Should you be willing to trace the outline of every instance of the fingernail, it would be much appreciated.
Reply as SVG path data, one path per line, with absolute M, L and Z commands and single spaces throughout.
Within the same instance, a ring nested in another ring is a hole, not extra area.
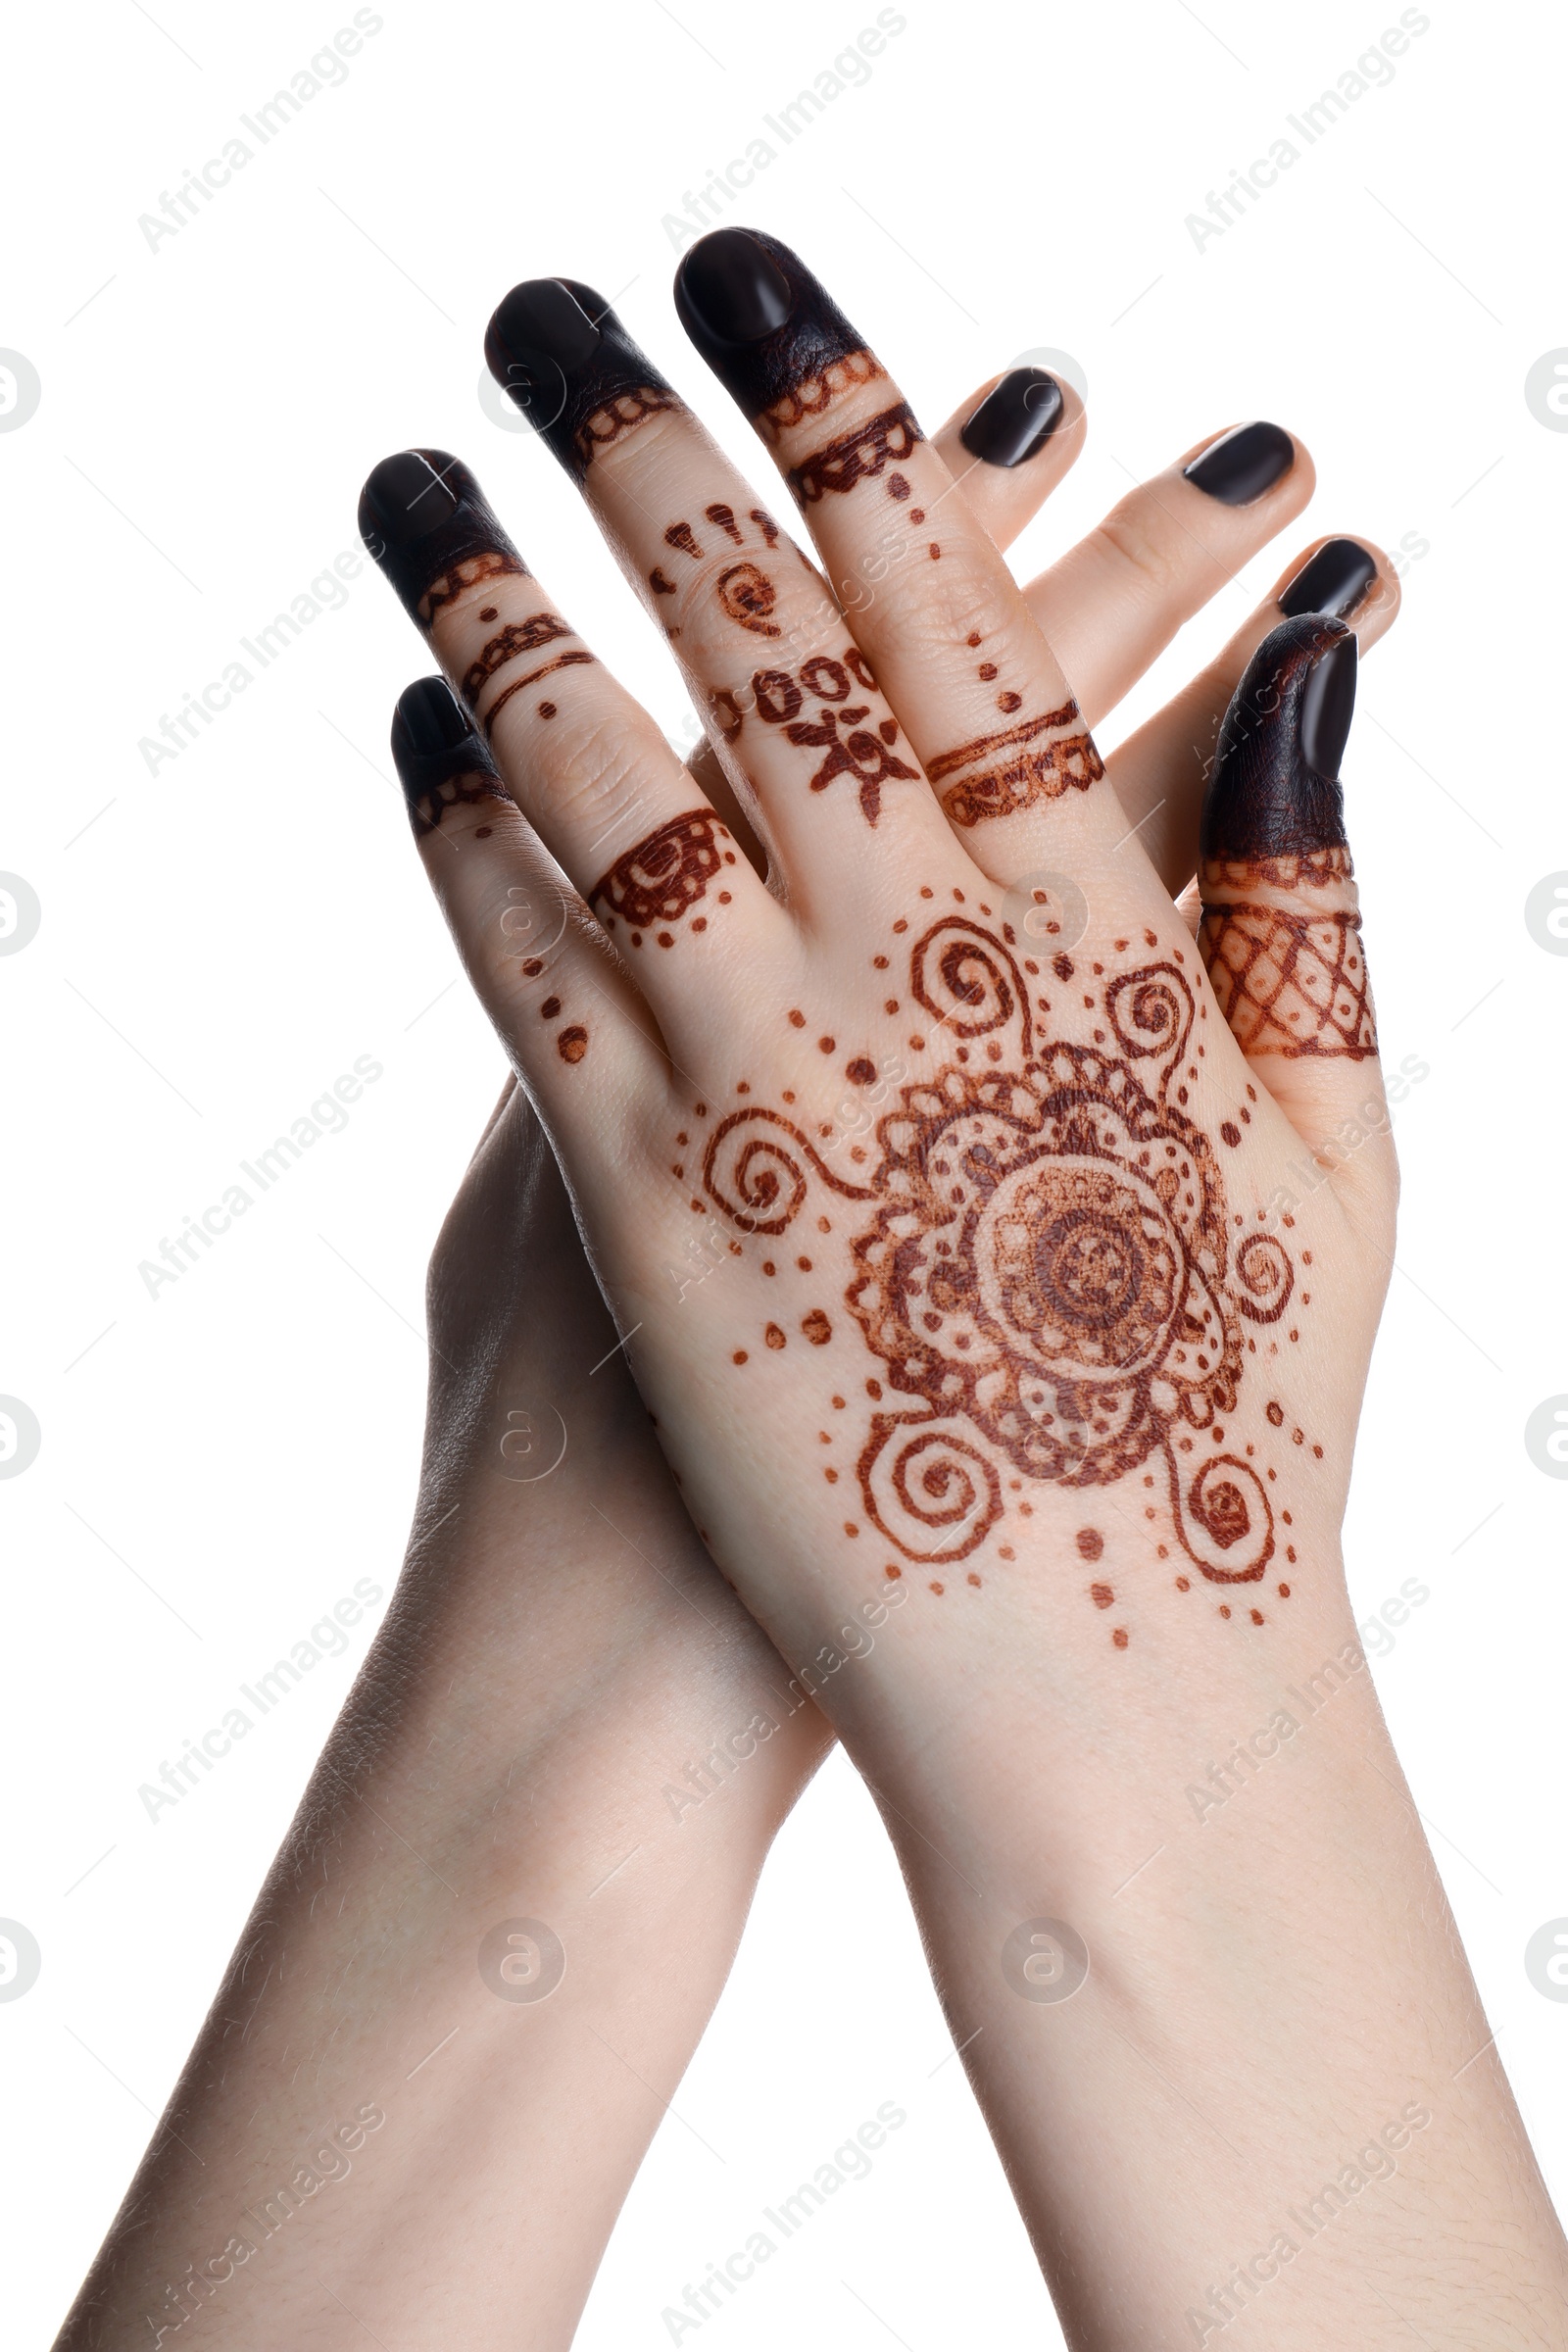
M 1294 617 L 1314 612 L 1345 618 L 1353 611 L 1378 575 L 1378 564 L 1362 546 L 1347 537 L 1329 541 L 1314 554 L 1281 593 L 1277 603 L 1282 613 Z
M 436 830 L 446 807 L 484 799 L 511 800 L 499 778 L 490 752 L 444 678 L 430 675 L 410 685 L 398 700 L 391 729 L 391 751 L 416 835 Z
M 603 296 L 584 284 L 564 278 L 544 278 L 521 282 L 507 294 L 491 318 L 485 337 L 485 357 L 492 374 L 561 461 L 580 481 L 596 454 L 652 416 L 680 405 L 670 386 L 641 351 Z
M 1199 455 L 1184 470 L 1184 478 L 1228 507 L 1241 507 L 1252 503 L 1274 485 L 1294 465 L 1295 447 L 1290 435 L 1272 422 L 1256 421 L 1234 428 Z
M 1281 622 L 1254 655 L 1224 717 L 1201 822 L 1200 855 L 1205 859 L 1231 861 L 1303 856 L 1346 845 L 1343 799 L 1338 777 L 1354 707 L 1357 666 L 1356 636 L 1338 618 L 1311 613 Z
M 961 444 L 974 458 L 998 466 L 1012 467 L 1029 460 L 1045 446 L 1060 419 L 1064 406 L 1061 388 L 1053 376 L 1036 367 L 1011 369 L 983 399 L 960 429 Z
M 858 332 L 803 262 L 776 238 L 738 227 L 712 231 L 692 247 L 677 268 L 674 290 L 677 315 L 696 347 L 747 415 L 776 431 L 827 407 L 835 393 L 881 372 Z
M 358 521 L 362 539 L 415 619 L 426 627 L 440 606 L 479 579 L 510 573 L 526 576 L 526 568 L 499 524 L 469 468 L 446 452 L 430 449 L 402 452 L 382 461 L 368 477 L 359 502 Z

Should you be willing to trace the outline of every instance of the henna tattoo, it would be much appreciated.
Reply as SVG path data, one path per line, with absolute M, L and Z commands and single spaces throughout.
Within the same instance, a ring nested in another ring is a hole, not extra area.
M 398 700 L 391 734 L 391 749 L 416 836 L 420 839 L 437 831 L 448 808 L 489 801 L 511 804 L 511 797 L 497 774 L 489 752 L 444 679 L 431 676 L 413 683 Z M 479 828 L 478 838 L 490 829 Z
M 581 1025 L 571 1025 L 560 1032 L 557 1041 L 558 1051 L 562 1058 L 569 1064 L 579 1063 L 587 1053 L 589 1042 L 589 1033 L 586 1027 Z
M 718 602 L 726 615 L 751 632 L 777 638 L 782 630 L 769 616 L 775 608 L 777 599 L 774 585 L 754 563 L 748 561 L 728 567 L 720 574 L 716 583 Z
M 1208 891 L 1254 888 L 1263 881 L 1288 891 L 1350 884 L 1348 852 L 1328 850 L 1310 858 L 1270 859 L 1255 865 L 1206 863 L 1204 869 L 1205 899 L 1198 939 L 1224 1018 L 1247 1054 L 1276 1053 L 1288 1058 L 1330 1056 L 1363 1059 L 1377 1053 L 1376 1028 L 1360 936 L 1360 915 L 1354 907 L 1283 906 L 1243 898 L 1209 899 Z
M 471 705 L 487 679 L 514 659 L 536 650 L 548 642 L 574 634 L 567 624 L 553 613 L 541 612 L 522 622 L 511 622 L 487 641 L 464 674 L 460 691 Z M 495 609 L 490 607 L 481 618 L 494 617 Z
M 891 748 L 898 740 L 898 724 L 890 718 L 880 721 L 875 735 L 865 727 L 871 706 L 847 701 L 856 684 L 868 693 L 876 691 L 872 675 L 857 648 L 850 647 L 841 660 L 816 656 L 794 673 L 772 668 L 755 673 L 752 680 L 753 707 L 763 722 L 781 726 L 790 743 L 824 751 L 825 756 L 808 782 L 811 792 L 824 791 L 839 775 L 850 774 L 858 781 L 860 809 L 873 828 L 881 810 L 881 786 L 888 780 L 919 781 L 919 771 L 899 758 Z M 808 696 L 819 705 L 815 720 L 800 717 Z
M 1376 1054 L 1377 1043 L 1338 771 L 1353 705 L 1355 639 L 1341 621 L 1309 613 L 1273 630 L 1252 660 L 1223 721 L 1202 820 L 1200 950 L 1225 1019 L 1246 1053 L 1362 1059 Z
M 580 481 L 598 455 L 655 416 L 683 407 L 678 396 L 643 354 L 602 295 L 577 280 L 534 279 L 513 287 L 494 314 L 485 336 L 485 356 L 492 373 L 571 474 Z
M 1074 700 L 1053 710 L 961 746 L 931 760 L 926 771 L 934 787 L 955 776 L 958 778 L 939 797 L 953 821 L 965 827 L 1061 797 L 1069 788 L 1085 790 L 1103 775 L 1103 767 L 1089 732 L 1078 723 L 1082 716 Z M 1016 708 L 1017 697 L 1003 697 L 1004 703 Z
M 589 905 L 599 910 L 607 930 L 613 932 L 618 921 L 626 924 L 633 949 L 642 947 L 644 932 L 654 932 L 661 947 L 672 945 L 670 926 L 679 922 L 707 896 L 710 883 L 737 860 L 729 830 L 706 806 L 670 819 L 617 859 L 589 893 Z M 706 929 L 706 916 L 694 921 L 694 930 Z
M 488 505 L 471 471 L 452 455 L 433 448 L 407 451 L 382 461 L 367 479 L 359 504 L 358 520 L 363 541 L 410 613 L 427 631 L 437 611 L 484 580 L 505 575 L 527 577 L 527 570 Z
M 510 682 L 496 699 L 481 722 L 487 736 L 493 738 L 495 726 L 504 708 L 517 694 L 546 676 L 566 666 L 593 664 L 596 657 L 584 649 L 574 649 L 559 655 L 517 679 Z M 548 711 L 541 706 L 541 715 L 554 715 L 553 706 Z
M 924 436 L 907 404 L 901 402 L 850 430 L 789 469 L 785 480 L 802 508 L 819 501 L 829 491 L 847 494 L 859 480 L 880 475 L 890 463 L 906 460 Z
M 863 384 L 885 378 L 885 370 L 870 350 L 860 348 L 845 354 L 798 380 L 788 391 L 762 411 L 755 420 L 763 438 L 775 444 L 809 416 L 823 414 L 846 393 L 859 389 Z
M 1296 1293 L 1297 1266 L 1273 1232 L 1235 1232 L 1215 1147 L 1187 1109 L 1202 1048 L 1193 1038 L 1200 1013 L 1183 950 L 1118 970 L 1095 963 L 1096 992 L 1083 998 L 1088 1043 L 1062 1036 L 1005 937 L 968 914 L 934 921 L 909 948 L 908 994 L 943 1039 L 941 1067 L 900 1093 L 875 1132 L 881 1154 L 869 1188 L 847 1183 L 783 1113 L 760 1106 L 731 1112 L 710 1139 L 703 1171 L 707 1197 L 742 1231 L 779 1235 L 802 1213 L 813 1183 L 873 1207 L 851 1245 L 854 1271 L 844 1298 L 881 1374 L 856 1468 L 866 1519 L 906 1559 L 931 1565 L 966 1558 L 986 1541 L 1025 1480 L 1089 1490 L 1142 1474 L 1149 1521 L 1162 1486 L 1175 1544 L 1206 1581 L 1227 1587 L 1260 1581 L 1279 1542 L 1271 1470 L 1251 1444 L 1223 1446 L 1250 1352 L 1268 1345 Z M 1105 1539 L 1088 1526 L 1075 1539 L 1081 1558 L 1099 1560 Z

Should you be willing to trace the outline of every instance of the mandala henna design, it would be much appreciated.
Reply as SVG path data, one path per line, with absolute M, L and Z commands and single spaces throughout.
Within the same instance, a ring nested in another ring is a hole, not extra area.
M 1377 1053 L 1376 1028 L 1360 936 L 1360 914 L 1352 906 L 1317 912 L 1299 905 L 1288 907 L 1228 896 L 1267 882 L 1289 893 L 1341 884 L 1348 890 L 1351 876 L 1348 852 L 1339 848 L 1307 858 L 1204 865 L 1204 890 L 1225 890 L 1225 898 L 1205 901 L 1199 937 L 1200 951 L 1224 1017 L 1246 1054 L 1277 1053 L 1286 1057 L 1330 1056 L 1363 1059 Z
M 956 778 L 940 797 L 952 821 L 966 827 L 1063 796 L 1068 789 L 1086 790 L 1103 775 L 1103 767 L 1089 732 L 1081 727 L 1081 711 L 1071 699 L 1057 709 L 961 746 L 933 760 L 926 770 L 934 787 Z
M 909 950 L 909 996 L 941 1030 L 944 1059 L 930 1078 L 899 1089 L 899 1105 L 877 1124 L 880 1158 L 868 1191 L 837 1177 L 791 1120 L 764 1108 L 732 1113 L 710 1142 L 704 1179 L 710 1199 L 744 1231 L 779 1235 L 803 1211 L 812 1181 L 876 1207 L 852 1244 L 855 1271 L 844 1298 L 883 1377 L 867 1385 L 874 1400 L 891 1388 L 906 1404 L 874 1410 L 856 1468 L 868 1521 L 907 1559 L 926 1565 L 966 1559 L 1004 1515 L 1004 1479 L 1081 1489 L 1113 1484 L 1161 1461 L 1175 1543 L 1207 1581 L 1228 1586 L 1260 1580 L 1276 1546 L 1275 1507 L 1250 1445 L 1193 1458 L 1200 1435 L 1218 1445 L 1238 1404 L 1250 1326 L 1279 1324 L 1296 1288 L 1295 1264 L 1273 1233 L 1234 1234 L 1215 1148 L 1188 1113 L 1197 1004 L 1181 953 L 1101 977 L 1085 1012 L 1091 1043 L 1054 1035 L 1011 944 L 970 916 L 936 921 Z
M 907 403 L 899 403 L 849 431 L 790 468 L 786 476 L 788 486 L 802 508 L 817 502 L 829 491 L 847 494 L 859 480 L 880 475 L 889 464 L 904 462 L 925 437 Z
M 612 933 L 619 920 L 627 926 L 633 949 L 642 947 L 644 932 L 653 932 L 662 947 L 672 945 L 671 926 L 683 919 L 706 896 L 713 880 L 738 861 L 729 831 L 710 808 L 703 807 L 669 820 L 617 859 L 589 893 L 589 902 Z M 706 929 L 706 917 L 697 917 L 692 929 Z

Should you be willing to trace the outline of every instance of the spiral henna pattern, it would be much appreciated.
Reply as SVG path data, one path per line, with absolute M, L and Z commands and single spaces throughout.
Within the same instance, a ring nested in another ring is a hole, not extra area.
M 906 1558 L 925 1564 L 963 1559 L 983 1544 L 1026 1480 L 1076 1490 L 1106 1486 L 1163 1461 L 1175 1542 L 1204 1578 L 1221 1585 L 1256 1582 L 1276 1548 L 1274 1506 L 1251 1448 L 1198 1454 L 1198 1437 L 1222 1445 L 1249 1354 L 1270 1344 L 1248 1329 L 1279 1324 L 1296 1291 L 1296 1269 L 1286 1245 L 1270 1231 L 1236 1236 L 1215 1149 L 1186 1108 L 1198 1074 L 1195 992 L 1177 955 L 1100 977 L 1098 999 L 1083 998 L 1091 1044 L 1054 1039 L 1011 939 L 965 915 L 936 921 L 909 948 L 909 995 L 941 1027 L 943 1061 L 930 1077 L 905 1086 L 875 1131 L 880 1156 L 869 1189 L 848 1184 L 826 1166 L 800 1127 L 773 1109 L 744 1108 L 723 1120 L 708 1146 L 703 1178 L 710 1200 L 745 1232 L 778 1235 L 803 1211 L 814 1182 L 875 1206 L 852 1245 L 854 1271 L 844 1298 L 883 1378 L 867 1385 L 874 1399 L 890 1388 L 905 1404 L 874 1411 L 857 1468 L 866 1517 Z M 1068 956 L 1054 965 L 1063 983 L 1077 977 Z

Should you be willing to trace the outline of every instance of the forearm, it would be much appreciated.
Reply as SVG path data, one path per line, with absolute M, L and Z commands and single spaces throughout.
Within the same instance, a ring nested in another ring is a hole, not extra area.
M 184 2336 L 228 2347 L 358 2343 L 367 2328 L 403 2347 L 566 2344 L 619 2205 L 720 1990 L 767 1843 L 824 1744 L 815 1709 L 780 1703 L 777 1659 L 722 1587 L 669 1545 L 657 1488 L 640 1528 L 651 1558 L 603 1538 L 584 1502 L 595 1482 L 591 1455 L 541 1490 L 528 1550 L 519 1557 L 512 1512 L 470 1486 L 446 1523 L 416 1544 L 376 1644 L 320 1761 L 153 2144 L 60 2341 L 70 2351 Z M 761 1711 L 777 1726 L 723 1781 L 700 1761 Z M 542 1923 L 558 1940 L 565 1973 L 542 2000 L 558 1957 L 522 1921 Z
M 1090 1660 L 1021 1625 L 982 1670 L 943 1675 L 948 1731 L 905 1740 L 869 1720 L 853 1743 L 871 1752 L 952 2024 L 1077 2352 L 1152 2343 L 1265 2343 L 1275 2352 L 1424 2340 L 1476 2347 L 1559 2345 L 1568 2339 L 1565 2253 L 1380 1713 L 1341 1578 L 1324 1563 L 1276 1646 L 1229 1652 L 1139 1643 L 1136 1671 L 1107 1689 Z M 953 1710 L 954 1690 L 984 1690 L 983 1700 Z

